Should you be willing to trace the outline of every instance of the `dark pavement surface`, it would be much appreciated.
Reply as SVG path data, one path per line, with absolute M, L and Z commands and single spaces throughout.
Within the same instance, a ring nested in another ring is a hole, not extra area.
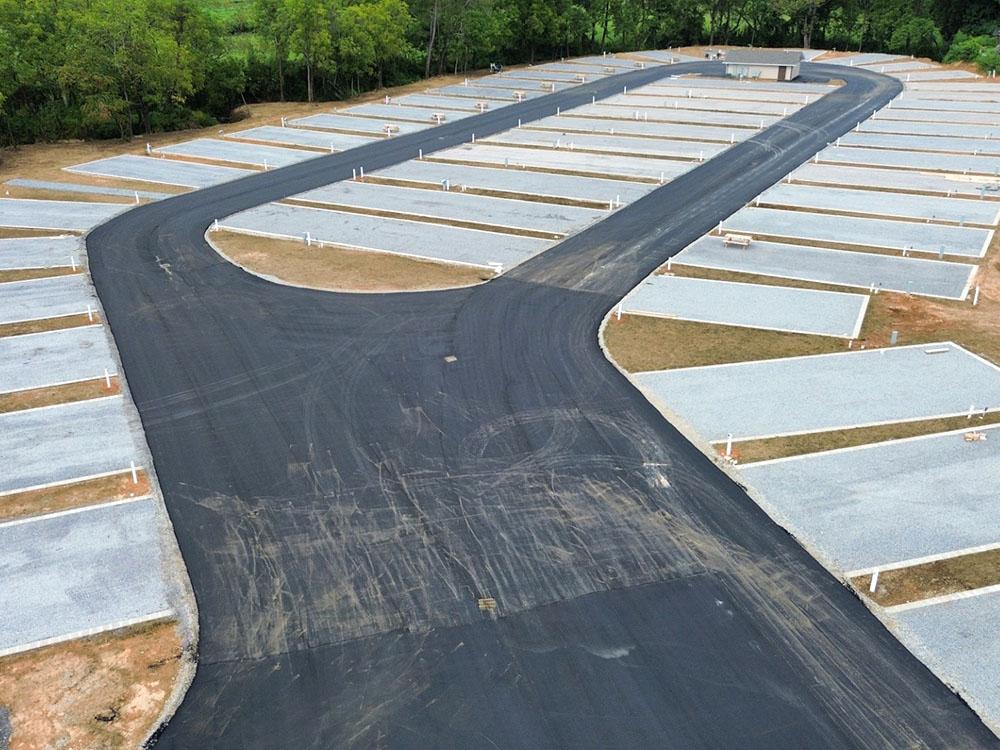
M 868 72 L 811 66 L 812 75 L 846 78 L 849 85 L 487 285 L 428 294 L 342 295 L 277 286 L 242 272 L 214 255 L 201 236 L 214 218 L 349 176 L 353 167 L 376 168 L 492 132 L 683 70 L 712 70 L 698 64 L 630 73 L 452 124 L 138 208 L 93 231 L 88 240 L 91 269 L 123 359 L 200 608 L 200 668 L 185 701 L 158 740 L 162 748 L 442 748 L 943 747 L 995 745 L 995 740 L 970 710 L 899 645 L 855 598 L 763 514 L 744 492 L 674 430 L 604 358 L 595 333 L 604 314 L 650 271 L 895 94 L 899 83 Z M 498 614 L 478 611 L 480 596 L 496 597 Z

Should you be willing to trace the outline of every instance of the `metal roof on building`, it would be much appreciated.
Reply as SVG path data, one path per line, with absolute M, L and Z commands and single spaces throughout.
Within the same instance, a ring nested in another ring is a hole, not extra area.
M 726 54 L 725 63 L 730 64 L 769 65 L 794 65 L 802 62 L 802 53 L 798 51 L 739 50 L 729 50 Z

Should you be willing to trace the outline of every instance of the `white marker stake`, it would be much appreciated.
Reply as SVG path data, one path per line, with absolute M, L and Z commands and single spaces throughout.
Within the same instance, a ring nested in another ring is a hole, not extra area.
M 281 116 L 281 126 L 282 128 L 286 127 L 286 124 L 287 118 L 283 116 L 282 118 Z
M 418 159 L 421 160 L 423 159 L 423 155 L 422 148 L 420 149 L 418 149 Z
M 134 484 L 138 484 L 138 479 L 137 468 L 134 461 L 129 463 L 130 465 L 132 480 Z
M 869 593 L 874 594 L 877 588 L 878 581 L 879 575 L 879 571 L 875 570 L 872 574 L 869 587 Z
M 104 377 L 106 385 L 106 386 L 109 390 L 112 386 L 111 387 L 111 382 L 110 375 L 107 369 L 105 367 L 104 372 Z
M 471 136 L 471 141 L 474 145 L 475 141 L 475 133 L 472 133 Z
M 974 404 L 970 404 L 970 405 L 967 416 L 967 420 L 971 420 L 972 417 L 975 410 L 975 406 Z
M 305 234 L 305 241 L 307 246 L 311 246 L 311 233 L 307 231 Z
M 70 256 L 71 266 L 72 271 L 76 272 L 76 265 L 75 258 L 74 256 Z
M 216 217 L 216 219 L 214 219 L 212 229 L 213 227 L 213 231 L 218 231 L 219 229 L 219 221 Z
M 135 191 L 134 194 L 135 199 L 135 203 L 138 205 L 140 202 L 139 195 L 137 191 Z
M 362 165 L 360 168 L 359 166 L 359 172 L 360 180 L 363 181 L 364 179 L 364 169 Z
M 733 436 L 730 432 L 727 437 L 726 448 L 726 457 L 732 457 L 732 448 Z
M 618 321 L 622 320 L 621 319 L 622 313 L 622 305 L 624 304 L 620 302 L 617 307 L 616 316 Z
M 979 298 L 980 291 L 980 287 L 978 284 L 975 288 L 974 293 L 972 305 L 977 307 Z
M 92 307 L 88 303 L 87 308 L 87 312 L 88 320 L 92 322 L 94 318 L 93 315 L 93 311 Z
M 356 168 L 352 168 L 352 180 L 356 180 L 357 178 L 357 172 Z

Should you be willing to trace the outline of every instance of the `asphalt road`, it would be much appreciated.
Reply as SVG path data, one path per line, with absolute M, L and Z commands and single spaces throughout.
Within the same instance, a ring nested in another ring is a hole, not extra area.
M 604 358 L 595 333 L 604 314 L 647 273 L 896 93 L 898 82 L 854 69 L 811 67 L 812 73 L 847 78 L 848 86 L 490 283 L 473 289 L 428 294 L 342 295 L 276 286 L 221 261 L 203 242 L 203 230 L 217 217 L 368 170 L 512 126 L 673 72 L 710 69 L 696 64 L 630 73 L 523 104 L 136 209 L 95 230 L 88 238 L 91 269 L 124 362 L 199 605 L 201 634 L 199 672 L 180 710 L 158 738 L 163 748 L 594 748 L 987 746 L 996 742 L 972 712 L 901 647 L 854 598 L 762 513 L 743 491 L 681 437 Z M 478 610 L 481 596 L 496 597 L 498 614 Z

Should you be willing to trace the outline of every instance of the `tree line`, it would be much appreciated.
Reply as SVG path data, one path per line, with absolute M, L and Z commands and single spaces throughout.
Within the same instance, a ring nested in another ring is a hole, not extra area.
M 247 0 L 0 0 L 0 142 L 7 144 L 70 138 L 131 138 L 133 134 L 208 125 L 231 118 L 240 105 L 251 101 L 341 99 L 357 93 L 435 75 L 481 69 L 493 61 L 511 64 L 593 53 L 697 45 L 807 46 L 841 50 L 882 51 L 973 63 L 985 71 L 1000 67 L 995 33 L 1000 25 L 1000 0 Z

